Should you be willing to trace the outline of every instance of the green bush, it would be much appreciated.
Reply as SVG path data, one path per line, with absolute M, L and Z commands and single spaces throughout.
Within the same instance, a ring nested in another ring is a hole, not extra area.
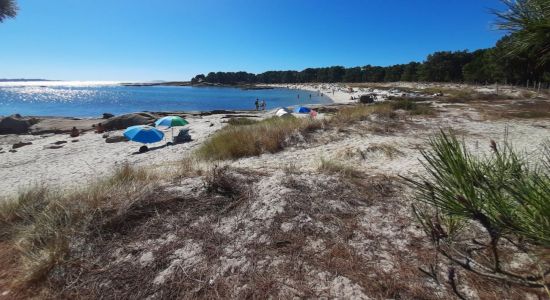
M 549 272 L 550 266 L 545 256 L 550 247 L 550 163 L 546 162 L 536 165 L 530 164 L 526 158 L 519 154 L 506 141 L 500 145 L 491 140 L 491 155 L 482 157 L 472 155 L 454 135 L 443 132 L 430 140 L 431 151 L 423 151 L 423 165 L 428 173 L 419 179 L 405 179 L 416 189 L 414 210 L 420 222 L 436 246 L 437 250 L 452 261 L 465 269 L 490 278 L 531 287 L 548 287 L 545 276 L 539 273 Z M 517 252 L 527 253 L 532 258 L 539 269 L 527 267 L 519 272 L 510 270 L 501 258 L 505 254 Z M 467 243 L 471 240 L 477 241 L 476 251 L 467 250 L 473 247 Z M 550 155 L 549 148 L 545 146 L 545 154 L 547 162 Z M 468 235 L 475 235 L 470 240 L 463 237 Z M 476 230 L 480 225 L 483 231 Z

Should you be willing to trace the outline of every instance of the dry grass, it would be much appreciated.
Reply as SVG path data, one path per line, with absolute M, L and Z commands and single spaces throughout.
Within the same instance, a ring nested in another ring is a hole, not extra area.
M 230 118 L 228 122 L 229 125 L 239 126 L 240 125 L 252 125 L 257 123 L 261 121 L 252 119 L 248 118 L 244 118 L 240 117 L 238 118 Z
M 482 101 L 476 101 L 470 105 L 475 108 L 488 120 L 511 119 L 541 119 L 550 118 L 550 101 L 546 100 L 523 100 L 519 101 L 500 101 L 497 103 Z
M 355 106 L 347 107 L 341 109 L 330 119 L 330 123 L 336 126 L 349 125 L 354 124 L 352 123 L 368 120 L 371 116 L 375 115 L 383 118 L 390 119 L 395 119 L 399 117 L 394 111 L 394 110 L 389 102 L 383 102 L 370 105 L 360 104 Z
M 174 193 L 159 187 L 142 195 L 129 206 L 120 204 L 121 198 L 114 189 L 114 197 L 100 200 L 86 222 L 74 222 L 64 239 L 70 249 L 51 262 L 44 291 L 34 297 L 58 299 L 127 298 L 193 299 L 198 298 L 353 298 L 362 293 L 374 299 L 448 299 L 454 296 L 442 277 L 437 283 L 418 269 L 437 262 L 426 249 L 428 242 L 410 235 L 415 225 L 411 217 L 405 213 L 408 204 L 402 197 L 402 186 L 393 178 L 378 176 L 356 178 L 326 175 L 312 176 L 293 169 L 291 174 L 274 180 L 274 175 L 216 166 L 204 173 L 202 188 L 198 194 Z M 128 177 L 148 181 L 152 177 L 136 174 L 126 168 L 114 178 L 127 189 Z M 277 205 L 282 202 L 287 204 L 273 216 L 266 217 L 254 211 L 263 207 L 257 203 L 267 200 L 263 205 Z M 491 283 L 477 282 L 474 287 L 477 292 L 492 290 L 495 297 L 504 295 L 511 287 L 492 288 Z M 197 245 L 197 253 L 174 264 L 176 254 L 190 244 Z M 175 268 L 162 284 L 155 283 L 156 276 L 169 269 L 172 264 Z M 281 189 L 281 200 L 261 196 L 272 188 Z M 150 252 L 153 258 L 149 264 L 142 264 L 139 259 Z M 230 230 L 221 234 L 222 224 L 231 224 Z M 471 278 L 459 277 L 463 283 Z
M 3 204 L 0 208 L 2 233 L 0 242 L 12 245 L 18 252 L 18 269 L 13 271 L 20 276 L 12 279 L 12 284 L 19 285 L 24 285 L 42 280 L 50 271 L 54 267 L 63 260 L 69 249 L 71 239 L 79 232 L 93 230 L 90 226 L 96 215 L 101 215 L 102 219 L 94 226 L 109 222 L 123 214 L 144 195 L 155 182 L 156 177 L 143 169 L 135 168 L 128 165 L 124 165 L 117 168 L 112 177 L 73 192 L 61 194 L 43 187 L 34 188 L 20 193 L 17 198 L 0 200 Z
M 365 150 L 368 152 L 382 152 L 387 158 L 392 159 L 404 155 L 404 152 L 400 150 L 396 147 L 392 145 L 388 144 L 375 144 L 370 146 Z
M 282 150 L 294 140 L 301 140 L 313 131 L 323 128 L 324 124 L 322 121 L 313 120 L 308 118 L 282 118 L 274 117 L 249 125 L 229 125 L 216 133 L 198 149 L 196 153 L 199 158 L 206 160 L 219 160 L 236 159 L 244 157 L 257 156 L 264 153 L 274 153 Z
M 318 171 L 325 173 L 332 174 L 337 174 L 346 177 L 358 178 L 363 176 L 363 173 L 358 170 L 352 166 L 339 162 L 335 160 L 328 160 L 324 158 L 321 158 L 318 169 Z
M 358 122 L 368 120 L 373 116 L 375 116 L 379 119 L 384 120 L 398 120 L 400 115 L 395 111 L 401 110 L 410 115 L 416 115 L 431 116 L 435 115 L 435 111 L 430 104 L 423 103 L 419 103 L 410 99 L 400 99 L 371 104 L 369 105 L 361 104 L 341 109 L 331 118 L 330 123 L 336 126 L 349 125 Z

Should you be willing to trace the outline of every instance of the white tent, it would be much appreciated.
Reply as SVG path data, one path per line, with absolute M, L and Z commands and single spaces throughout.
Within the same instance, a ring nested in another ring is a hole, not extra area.
M 275 113 L 276 116 L 280 117 L 286 115 L 290 113 L 291 112 L 287 110 L 289 109 L 283 108 L 279 108 L 281 109 L 278 109 Z

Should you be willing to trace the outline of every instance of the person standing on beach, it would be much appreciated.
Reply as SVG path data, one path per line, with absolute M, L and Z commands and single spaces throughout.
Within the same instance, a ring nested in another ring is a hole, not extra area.
M 260 110 L 259 109 L 259 99 L 257 98 L 255 102 L 256 111 Z
M 261 103 L 262 109 L 264 112 L 266 109 L 266 101 L 264 100 L 262 100 L 262 105 Z

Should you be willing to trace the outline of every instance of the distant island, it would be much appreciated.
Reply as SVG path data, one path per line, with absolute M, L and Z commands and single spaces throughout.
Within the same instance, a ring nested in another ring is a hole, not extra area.
M 50 81 L 56 81 L 56 80 L 38 79 L 26 79 L 20 78 L 18 79 L 0 79 L 0 82 L 33 82 Z
M 254 90 L 273 89 L 273 87 L 265 86 L 258 86 L 254 84 L 248 83 L 229 83 L 225 84 L 221 83 L 199 82 L 193 81 L 172 81 L 170 82 L 159 82 L 137 83 L 121 83 L 121 85 L 131 87 L 139 87 L 162 86 L 182 86 L 205 87 L 229 87 L 240 88 L 244 90 Z

